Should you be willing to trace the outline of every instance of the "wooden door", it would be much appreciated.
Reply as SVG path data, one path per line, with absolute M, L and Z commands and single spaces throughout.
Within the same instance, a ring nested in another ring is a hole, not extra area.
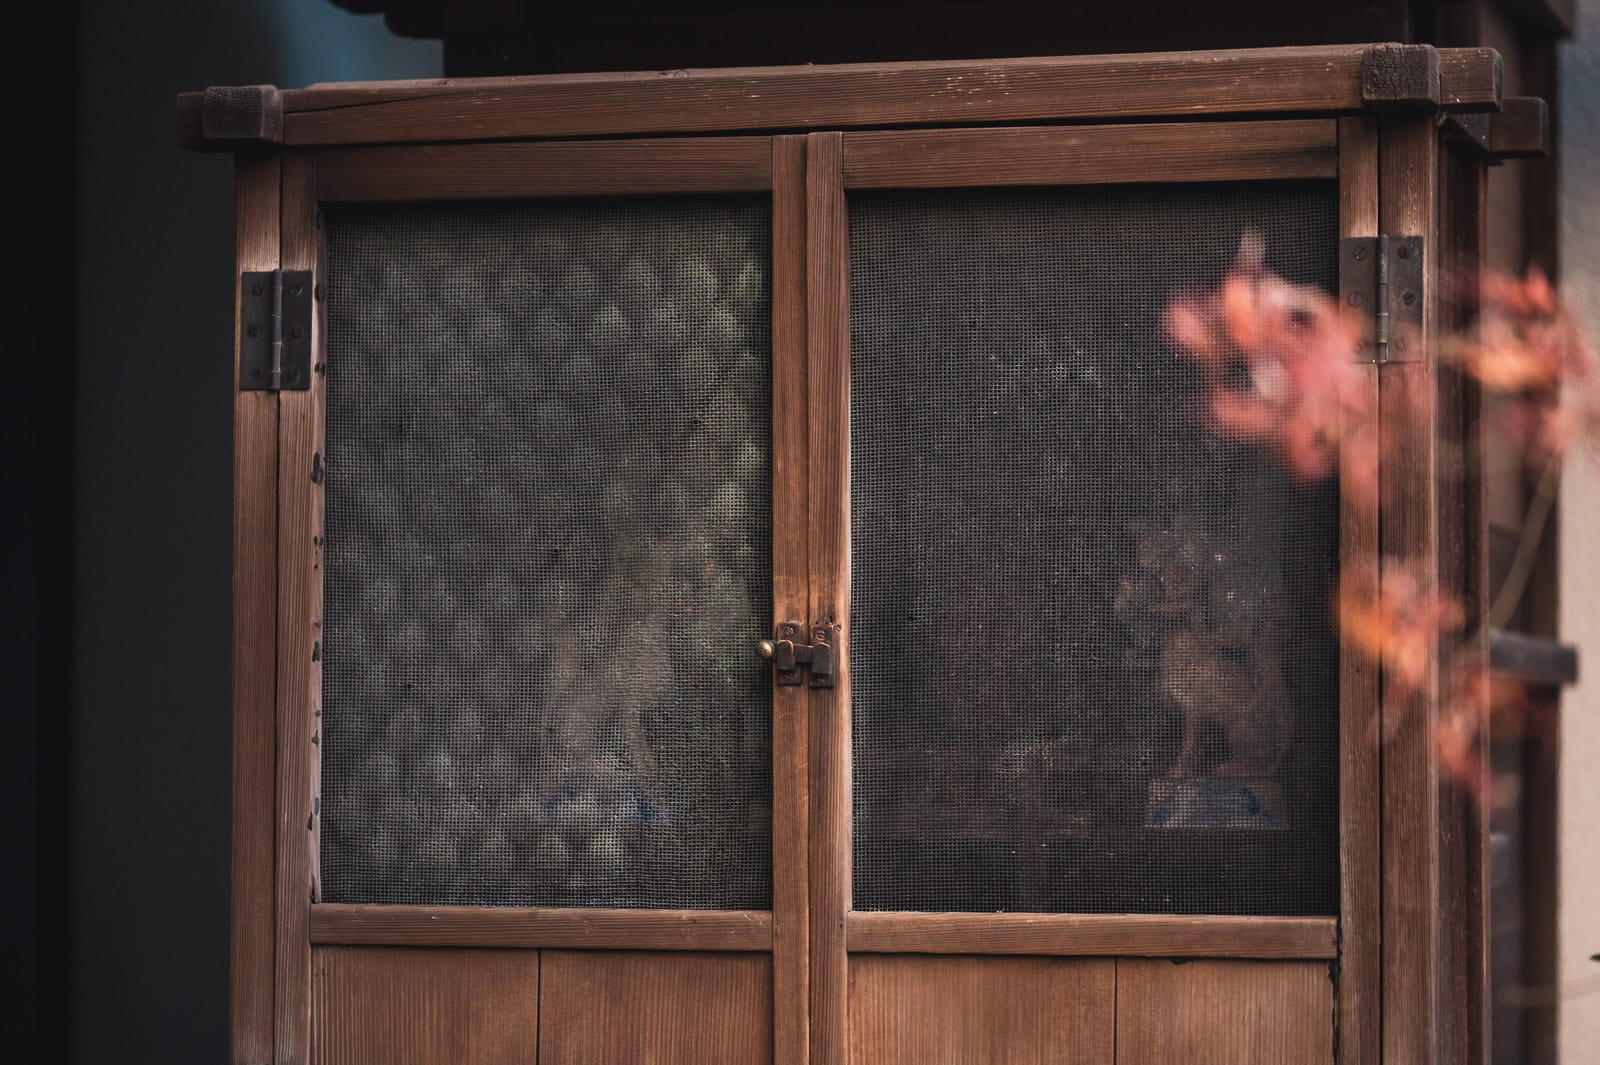
M 811 1037 L 814 1062 L 1323 1062 L 1342 1061 L 1373 1060 L 1377 1033 L 1377 679 L 1324 629 L 1328 577 L 1375 565 L 1376 524 L 1331 488 L 1264 487 L 1245 448 L 1209 454 L 1204 419 L 1167 392 L 1169 408 L 1139 406 L 1139 389 L 1184 377 L 1162 334 L 1161 306 L 1186 286 L 1217 283 L 1246 231 L 1267 242 L 1268 265 L 1298 281 L 1337 289 L 1339 238 L 1377 233 L 1377 130 L 1365 119 L 811 134 L 807 142 L 811 445 L 811 619 L 843 627 L 839 684 L 811 690 Z M 1298 672 L 1286 680 L 1257 673 L 1232 696 L 1263 709 L 1265 688 L 1289 718 L 1196 726 L 1211 755 L 1186 753 L 1184 672 L 1220 678 L 1174 650 L 1171 616 L 1211 617 L 1191 639 L 1220 642 L 1217 607 L 1156 606 L 1158 635 L 1140 643 L 1140 587 L 1171 597 L 1181 572 L 1229 603 L 1251 596 L 1252 630 Z M 1296 630 L 1281 608 L 1290 602 L 1315 620 Z M 1159 558 L 1190 555 L 1207 562 L 1169 571 Z M 1144 670 L 1140 689 L 1111 652 Z M 1316 559 L 1293 554 L 1315 540 Z
M 245 394 L 241 462 L 277 484 L 275 514 L 244 515 L 273 533 L 276 587 L 247 589 L 243 618 L 259 600 L 276 619 L 259 633 L 276 643 L 275 713 L 255 722 L 276 739 L 274 786 L 240 810 L 239 846 L 277 854 L 256 895 L 271 918 L 237 941 L 257 979 L 236 1009 L 236 1029 L 263 1031 L 275 1062 L 802 1062 L 806 1053 L 805 689 L 775 686 L 756 646 L 805 605 L 804 315 L 802 142 L 797 138 L 735 137 L 661 142 L 469 145 L 285 153 L 267 169 L 241 171 L 241 261 L 312 289 L 310 387 Z

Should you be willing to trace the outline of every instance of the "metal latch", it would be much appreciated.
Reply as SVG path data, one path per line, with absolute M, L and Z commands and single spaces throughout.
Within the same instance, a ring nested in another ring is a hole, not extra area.
M 810 666 L 811 686 L 815 688 L 830 688 L 834 686 L 835 666 L 835 645 L 837 641 L 837 626 L 832 624 L 818 624 L 811 628 L 811 643 L 796 642 L 801 633 L 801 627 L 798 623 L 784 622 L 777 625 L 773 639 L 760 641 L 758 648 L 761 657 L 769 659 L 773 662 L 777 684 L 793 686 L 801 684 L 801 665 Z
M 311 272 L 278 270 L 241 273 L 240 294 L 239 381 L 241 390 L 309 390 L 311 374 L 311 327 L 314 298 Z
M 1362 361 L 1380 364 L 1417 361 L 1422 354 L 1414 349 L 1423 324 L 1424 243 L 1422 237 L 1395 237 L 1383 235 L 1371 237 L 1351 237 L 1340 240 L 1339 290 L 1342 304 L 1370 320 L 1370 332 L 1357 341 L 1357 353 Z

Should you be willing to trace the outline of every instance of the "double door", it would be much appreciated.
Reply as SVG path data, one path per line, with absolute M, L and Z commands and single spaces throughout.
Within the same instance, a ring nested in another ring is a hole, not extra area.
M 1340 238 L 1377 233 L 1375 124 L 1365 119 L 1305 119 L 299 150 L 240 162 L 240 268 L 311 286 L 308 388 L 241 392 L 238 410 L 238 672 L 245 750 L 271 748 L 270 779 L 246 758 L 234 834 L 249 871 L 235 949 L 270 960 L 234 990 L 235 1018 L 269 1015 L 275 1060 L 328 1062 L 1333 1062 L 1337 1011 L 1358 1011 L 1376 977 L 1376 678 L 1337 651 L 1328 592 L 1341 566 L 1375 564 L 1376 527 L 1349 519 L 1336 484 L 1296 482 L 1261 446 L 1220 435 L 1205 415 L 1198 374 L 1164 330 L 1171 300 L 1221 281 L 1245 243 L 1290 280 L 1338 291 Z

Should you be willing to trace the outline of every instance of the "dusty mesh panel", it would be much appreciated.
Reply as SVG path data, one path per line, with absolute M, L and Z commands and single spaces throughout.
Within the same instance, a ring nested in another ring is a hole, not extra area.
M 689 199 L 351 208 L 328 212 L 329 289 L 322 870 L 325 899 L 342 902 L 766 909 L 770 904 L 770 675 L 752 647 L 770 628 L 770 208 L 760 199 Z
M 1331 183 L 867 193 L 850 197 L 852 372 L 854 903 L 857 909 L 1311 915 L 1337 913 L 1337 651 L 1326 602 L 1337 559 L 1337 489 L 1291 484 L 1267 457 L 1213 435 L 1196 409 L 1197 377 L 1162 336 L 1162 310 L 1175 289 L 1218 282 L 1248 228 L 1265 236 L 1271 268 L 1298 281 L 1336 288 L 1336 206 Z M 1179 759 L 1187 720 L 1195 748 Z

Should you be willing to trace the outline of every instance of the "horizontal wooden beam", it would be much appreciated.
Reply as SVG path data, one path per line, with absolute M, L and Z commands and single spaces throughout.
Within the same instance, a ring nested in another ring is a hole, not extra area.
M 847 947 L 851 952 L 965 954 L 1255 958 L 1260 959 L 1331 959 L 1337 956 L 1337 921 L 1331 917 L 1200 917 L 1149 915 L 1099 915 L 853 912 L 847 916 Z
M 1576 683 L 1578 671 L 1577 653 L 1574 648 L 1551 638 L 1516 632 L 1495 631 L 1491 633 L 1489 653 L 1490 667 L 1493 672 L 1541 686 L 1559 687 Z
M 271 85 L 213 87 L 200 92 L 181 93 L 177 101 L 177 138 L 180 147 L 204 150 L 230 150 L 248 146 L 281 143 L 283 134 L 282 93 Z
M 1551 148 L 1551 138 L 1548 106 L 1544 100 L 1532 97 L 1512 97 L 1505 100 L 1501 111 L 1490 117 L 1488 141 L 1488 150 L 1498 158 L 1527 158 L 1548 156 Z
M 311 908 L 310 939 L 316 944 L 600 949 L 769 952 L 772 948 L 772 914 L 760 911 L 395 906 L 323 903 Z
M 772 184 L 771 139 L 766 137 L 719 137 L 604 142 L 560 142 L 352 148 L 318 152 L 318 196 L 325 201 L 392 201 L 559 196 L 638 195 L 769 190 Z
M 1338 169 L 1337 119 L 1057 127 L 1012 127 L 983 130 L 853 132 L 844 136 L 844 182 L 850 188 L 913 188 L 1101 183 L 1251 180 L 1336 177 Z
M 1244 115 L 1342 113 L 1398 105 L 1492 110 L 1500 105 L 1499 56 L 1491 50 L 1388 45 L 1329 46 L 1014 59 L 884 63 L 332 84 L 281 92 L 283 144 L 313 146 L 562 138 L 698 132 L 767 131 Z M 180 98 L 180 141 L 192 147 L 209 142 L 192 93 Z

